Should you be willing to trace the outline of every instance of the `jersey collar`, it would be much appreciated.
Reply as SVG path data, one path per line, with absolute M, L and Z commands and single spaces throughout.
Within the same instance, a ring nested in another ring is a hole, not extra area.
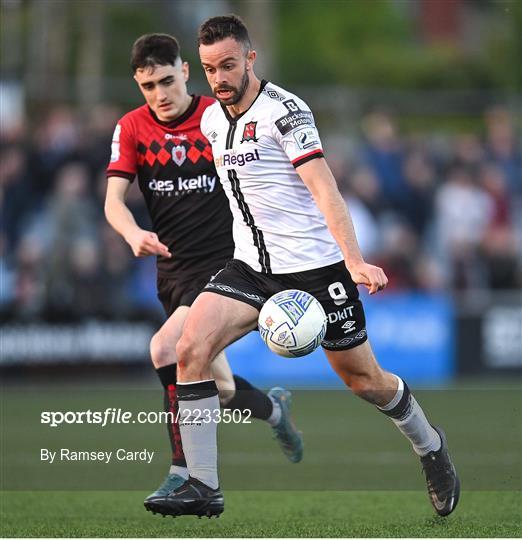
M 198 106 L 200 101 L 200 96 L 191 95 L 193 99 L 191 103 L 185 112 L 181 115 L 173 120 L 165 122 L 166 121 L 161 121 L 150 107 L 148 107 L 149 112 L 153 118 L 155 122 L 165 127 L 169 128 L 173 128 L 177 127 L 187 120 L 190 116 L 194 113 Z
M 268 83 L 269 82 L 263 79 L 261 82 L 259 91 L 257 95 L 249 107 L 245 111 L 234 117 L 232 117 L 225 106 L 221 104 L 220 105 L 229 123 L 235 123 L 245 114 L 249 111 L 256 101 L 259 96 L 262 92 Z

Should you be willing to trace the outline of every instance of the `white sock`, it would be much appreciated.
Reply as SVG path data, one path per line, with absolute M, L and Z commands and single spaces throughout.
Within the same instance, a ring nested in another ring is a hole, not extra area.
M 169 474 L 175 474 L 185 479 L 188 479 L 188 471 L 187 467 L 183 467 L 174 465 L 171 465 L 169 470 Z
M 266 421 L 273 427 L 274 427 L 280 422 L 282 414 L 281 407 L 279 403 L 270 396 L 268 396 L 270 399 L 273 405 L 273 410 L 271 414 L 267 419 Z
M 432 451 L 440 450 L 441 444 L 441 440 L 439 435 L 429 423 L 422 409 L 414 397 L 409 390 L 408 386 L 397 376 L 399 384 L 396 394 L 388 405 L 378 408 L 383 412 L 388 415 L 399 430 L 411 443 L 416 454 L 423 456 Z
M 199 480 L 213 489 L 217 489 L 219 485 L 217 470 L 217 430 L 216 411 L 220 411 L 220 404 L 215 381 L 210 381 L 215 389 L 215 393 L 201 386 L 209 386 L 209 381 L 183 384 L 178 382 L 178 399 L 180 415 L 179 420 L 180 431 L 188 470 L 190 476 Z M 206 397 L 196 399 L 198 394 Z M 212 420 L 207 422 L 207 417 Z M 184 399 L 185 395 L 190 399 Z M 210 415 L 206 415 L 208 410 Z

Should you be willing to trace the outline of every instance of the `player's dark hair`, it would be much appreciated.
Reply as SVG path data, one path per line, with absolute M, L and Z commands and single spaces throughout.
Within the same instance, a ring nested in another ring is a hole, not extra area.
M 153 67 L 156 65 L 174 65 L 180 56 L 180 47 L 178 42 L 175 37 L 167 34 L 154 33 L 144 35 L 138 38 L 133 45 L 131 55 L 131 67 L 134 73 L 139 68 Z
M 230 37 L 242 44 L 246 51 L 250 50 L 252 46 L 248 31 L 243 21 L 237 15 L 227 15 L 225 16 L 218 16 L 210 18 L 201 24 L 198 34 L 198 45 L 210 45 Z

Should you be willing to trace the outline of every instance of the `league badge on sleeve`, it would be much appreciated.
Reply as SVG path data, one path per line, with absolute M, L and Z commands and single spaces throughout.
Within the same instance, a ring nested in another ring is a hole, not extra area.
M 293 136 L 298 147 L 302 150 L 304 150 L 320 144 L 316 128 L 312 126 L 313 127 L 305 127 L 301 128 L 294 132 Z
M 241 141 L 240 140 L 241 143 L 246 142 L 252 141 L 253 142 L 257 142 L 258 140 L 256 137 L 256 129 L 257 121 L 252 121 L 245 124 Z

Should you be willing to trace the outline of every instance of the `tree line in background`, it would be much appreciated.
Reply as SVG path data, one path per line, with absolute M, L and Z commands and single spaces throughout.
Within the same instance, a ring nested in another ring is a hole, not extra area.
M 28 102 L 36 106 L 57 101 L 88 105 L 105 99 L 126 106 L 139 100 L 137 93 L 129 92 L 129 49 L 135 38 L 143 33 L 159 31 L 176 34 L 182 40 L 184 55 L 197 68 L 195 36 L 197 24 L 207 16 L 234 11 L 241 15 L 250 26 L 264 66 L 269 66 L 270 77 L 288 85 L 299 84 L 344 85 L 357 88 L 426 89 L 492 89 L 502 91 L 521 91 L 521 65 L 517 57 L 522 48 L 522 2 L 515 0 L 449 0 L 442 2 L 435 0 L 324 0 L 318 3 L 308 0 L 250 1 L 201 0 L 194 2 L 168 2 L 164 0 L 90 0 L 2 0 L 2 28 L 1 59 L 3 79 L 22 80 Z M 196 83 L 203 78 L 198 69 L 193 69 L 192 76 Z

